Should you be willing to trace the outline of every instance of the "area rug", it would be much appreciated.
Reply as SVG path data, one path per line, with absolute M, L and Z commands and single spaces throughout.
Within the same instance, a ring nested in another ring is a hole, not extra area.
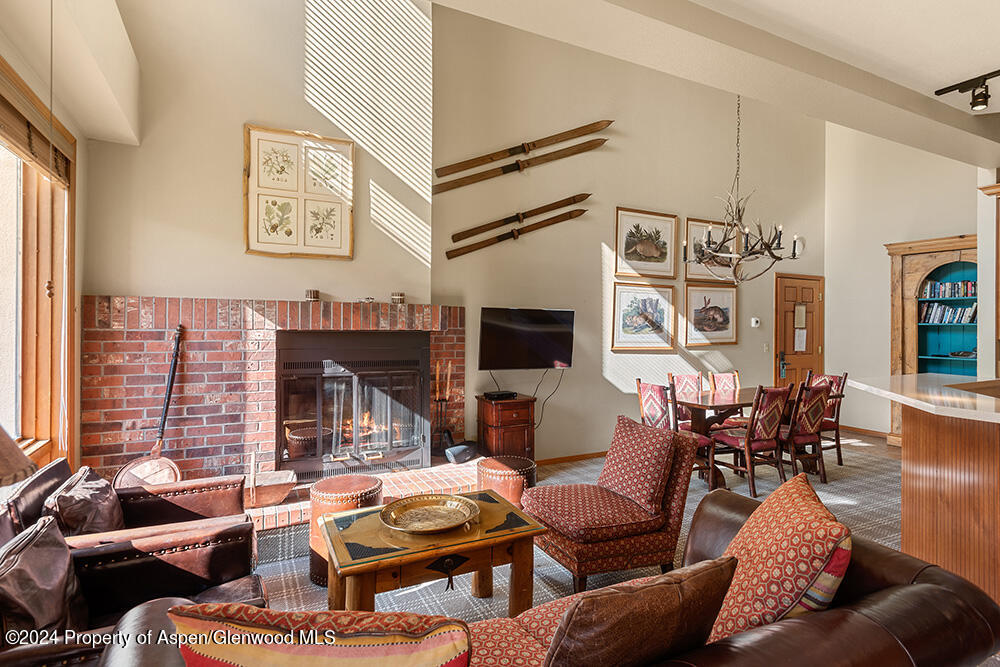
M 816 476 L 809 476 L 823 503 L 856 534 L 897 549 L 900 542 L 900 462 L 865 452 L 863 441 L 851 440 L 855 447 L 844 448 L 844 466 L 837 466 L 831 452 L 827 457 L 828 484 L 821 484 Z M 455 577 L 455 590 L 445 591 L 446 581 L 440 580 L 376 595 L 377 610 L 399 610 L 456 617 L 470 622 L 507 615 L 507 592 L 509 588 L 509 565 L 494 570 L 494 597 L 477 599 L 469 593 L 471 574 Z M 308 578 L 308 557 L 302 557 L 261 565 L 257 571 L 264 579 L 271 608 L 286 610 L 320 610 L 326 608 L 326 589 L 311 583 Z M 535 548 L 534 606 L 572 594 L 572 578 L 568 572 L 540 550 Z M 539 484 L 595 483 L 603 464 L 603 458 L 576 462 L 541 466 L 538 473 Z M 677 554 L 679 566 L 691 519 L 698 504 L 708 492 L 706 483 L 694 477 L 691 482 Z M 657 573 L 659 568 L 643 568 L 588 577 L 588 588 L 595 588 Z M 760 467 L 756 477 L 759 499 L 772 492 L 780 483 L 775 468 Z M 731 490 L 745 495 L 749 494 L 745 480 L 726 471 L 726 481 Z

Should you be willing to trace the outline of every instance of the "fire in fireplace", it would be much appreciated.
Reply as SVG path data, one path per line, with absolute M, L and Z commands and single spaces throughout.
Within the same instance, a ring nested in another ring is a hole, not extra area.
M 276 336 L 278 381 L 276 387 L 277 425 L 275 457 L 279 468 L 295 468 L 300 480 L 309 481 L 332 475 L 424 467 L 430 464 L 429 334 L 425 332 L 329 332 L 279 331 Z

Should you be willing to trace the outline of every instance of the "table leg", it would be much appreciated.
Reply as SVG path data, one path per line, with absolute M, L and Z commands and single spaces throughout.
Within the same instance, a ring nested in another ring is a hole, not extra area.
M 533 537 L 526 537 L 514 541 L 510 546 L 511 559 L 509 605 L 509 616 L 513 618 L 532 607 L 533 599 Z
M 351 611 L 375 611 L 375 572 L 346 576 L 345 596 L 346 600 L 345 609 Z
M 474 571 L 472 575 L 471 592 L 474 597 L 481 598 L 488 598 L 493 596 L 493 569 L 491 565 L 488 565 L 482 569 Z
M 344 581 L 337 573 L 331 557 L 328 568 L 328 610 L 344 610 L 346 607 L 346 590 Z

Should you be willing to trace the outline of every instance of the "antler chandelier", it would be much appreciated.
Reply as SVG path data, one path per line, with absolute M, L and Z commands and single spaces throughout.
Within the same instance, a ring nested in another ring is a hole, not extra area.
M 797 259 L 798 247 L 798 235 L 793 236 L 791 255 L 782 255 L 782 225 L 772 226 L 767 234 L 757 219 L 751 225 L 744 225 L 744 216 L 749 199 L 753 193 L 741 197 L 739 189 L 741 161 L 741 97 L 737 95 L 736 120 L 736 171 L 732 187 L 724 200 L 724 222 L 720 237 L 713 237 L 710 225 L 701 240 L 694 240 L 691 259 L 688 255 L 687 239 L 683 244 L 683 261 L 702 265 L 710 274 L 721 280 L 730 280 L 737 285 L 763 275 L 779 261 L 786 259 Z M 762 259 L 764 264 L 754 264 Z

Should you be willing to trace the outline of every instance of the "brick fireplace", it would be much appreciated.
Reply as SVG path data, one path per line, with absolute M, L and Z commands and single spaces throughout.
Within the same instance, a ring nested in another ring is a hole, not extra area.
M 251 453 L 255 453 L 259 471 L 274 469 L 277 440 L 277 331 L 314 331 L 429 332 L 431 369 L 441 364 L 442 379 L 449 360 L 452 365 L 452 394 L 444 412 L 446 425 L 458 436 L 464 434 L 465 317 L 463 307 L 415 304 L 290 301 L 88 295 L 82 299 L 81 378 L 81 462 L 108 478 L 129 459 L 148 453 L 154 442 L 168 374 L 173 330 L 179 323 L 185 327 L 171 410 L 165 433 L 164 455 L 175 461 L 186 478 L 248 472 Z

